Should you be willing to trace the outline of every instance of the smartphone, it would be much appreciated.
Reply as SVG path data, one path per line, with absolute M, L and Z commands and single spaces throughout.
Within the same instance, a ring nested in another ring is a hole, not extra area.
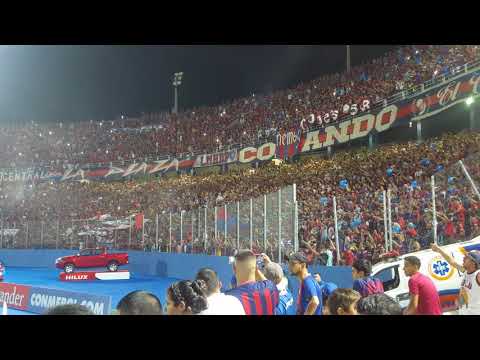
M 263 256 L 261 254 L 257 254 L 256 257 L 256 264 L 257 268 L 262 269 L 263 269 L 264 265 Z

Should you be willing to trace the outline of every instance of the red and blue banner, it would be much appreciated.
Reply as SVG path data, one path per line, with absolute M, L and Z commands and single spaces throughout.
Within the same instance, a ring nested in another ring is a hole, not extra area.
M 293 156 L 319 150 L 365 137 L 372 133 L 380 133 L 395 127 L 403 122 L 412 121 L 419 121 L 437 114 L 465 100 L 469 97 L 480 95 L 480 71 L 463 74 L 431 88 L 379 109 L 362 113 L 348 120 L 342 121 L 311 131 L 303 132 L 300 127 L 279 133 L 271 142 L 217 153 L 200 155 L 192 159 L 168 159 L 147 163 L 135 163 L 124 167 L 106 166 L 92 170 L 78 167 L 68 170 L 62 174 L 54 173 L 44 169 L 16 169 L 0 170 L 0 181 L 27 181 L 31 179 L 47 181 L 88 180 L 120 180 L 152 175 L 163 174 L 174 171 L 190 171 L 195 168 L 199 168 L 237 163 L 248 163 L 260 161 L 269 161 L 275 158 L 282 159 L 292 158 Z

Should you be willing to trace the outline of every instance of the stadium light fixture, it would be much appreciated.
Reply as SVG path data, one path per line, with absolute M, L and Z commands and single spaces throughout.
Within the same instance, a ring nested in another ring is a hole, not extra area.
M 179 72 L 174 74 L 173 86 L 175 86 L 176 87 L 181 85 L 183 76 L 183 72 Z
M 474 98 L 472 97 L 468 97 L 466 100 L 466 105 L 469 106 L 473 104 L 474 102 Z
M 178 87 L 182 84 L 183 74 L 185 73 L 181 72 L 179 72 L 174 74 L 174 79 L 172 84 L 174 87 L 175 102 L 174 107 L 174 113 L 177 114 L 178 112 Z

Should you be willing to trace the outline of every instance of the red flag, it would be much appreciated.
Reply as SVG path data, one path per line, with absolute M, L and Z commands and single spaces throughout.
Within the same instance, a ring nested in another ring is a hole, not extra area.
M 143 226 L 144 216 L 144 214 L 142 213 L 135 215 L 135 226 L 136 230 L 141 230 Z
M 218 216 L 218 220 L 225 220 L 225 208 L 223 207 L 221 207 L 218 212 L 217 214 Z

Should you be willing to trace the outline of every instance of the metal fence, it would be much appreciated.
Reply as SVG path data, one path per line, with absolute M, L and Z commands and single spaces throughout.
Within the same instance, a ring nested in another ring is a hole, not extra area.
M 190 211 L 164 212 L 144 217 L 140 224 L 134 216 L 122 219 L 76 220 L 64 222 L 58 220 L 30 221 L 14 223 L 0 219 L 0 248 L 76 249 L 97 246 L 106 246 L 113 249 L 122 249 L 231 256 L 238 249 L 251 249 L 257 253 L 265 252 L 275 261 L 282 262 L 284 255 L 299 249 L 305 233 L 299 230 L 299 218 L 307 219 L 311 214 L 300 213 L 296 195 L 296 184 L 282 188 L 278 191 L 245 201 L 198 208 Z M 381 253 L 398 249 L 403 253 L 429 247 L 432 241 L 442 245 L 469 240 L 480 235 L 480 195 L 478 185 L 480 181 L 480 154 L 474 154 L 445 169 L 438 171 L 430 178 L 418 176 L 409 183 L 400 187 L 390 186 L 388 190 L 381 189 L 375 192 L 364 192 L 338 191 L 335 197 L 322 196 L 319 200 L 320 206 L 314 215 L 318 220 L 318 238 L 322 244 L 331 240 L 335 244 L 337 261 L 342 251 L 350 247 L 355 241 L 357 246 L 373 240 Z
M 447 168 L 437 171 L 434 176 L 427 178 L 419 176 L 403 186 L 399 187 L 392 185 L 386 190 L 379 190 L 375 192 L 353 192 L 348 189 L 339 192 L 333 197 L 320 197 L 319 208 L 316 212 L 317 223 L 312 231 L 306 234 L 310 238 L 305 239 L 305 232 L 301 240 L 308 240 L 312 237 L 323 245 L 330 241 L 335 244 L 337 263 L 342 252 L 354 246 L 361 252 L 370 242 L 375 244 L 373 261 L 379 260 L 380 255 L 396 250 L 403 254 L 427 248 L 434 242 L 443 245 L 470 240 L 480 235 L 480 195 L 478 186 L 480 179 L 480 154 L 475 154 Z M 311 215 L 303 213 L 303 216 L 311 220 Z
M 20 223 L 11 223 L 1 220 L 0 225 L 0 248 L 76 249 L 103 246 L 113 249 L 124 250 L 138 250 L 232 256 L 239 249 L 250 249 L 258 253 L 264 252 L 277 261 L 286 254 L 298 249 L 298 205 L 296 201 L 296 184 L 282 188 L 277 192 L 241 202 L 223 204 L 216 206 L 207 206 L 187 211 L 157 213 L 149 216 L 139 214 L 120 219 L 115 219 L 107 217 L 98 219 L 62 221 L 61 220 L 27 221 Z

